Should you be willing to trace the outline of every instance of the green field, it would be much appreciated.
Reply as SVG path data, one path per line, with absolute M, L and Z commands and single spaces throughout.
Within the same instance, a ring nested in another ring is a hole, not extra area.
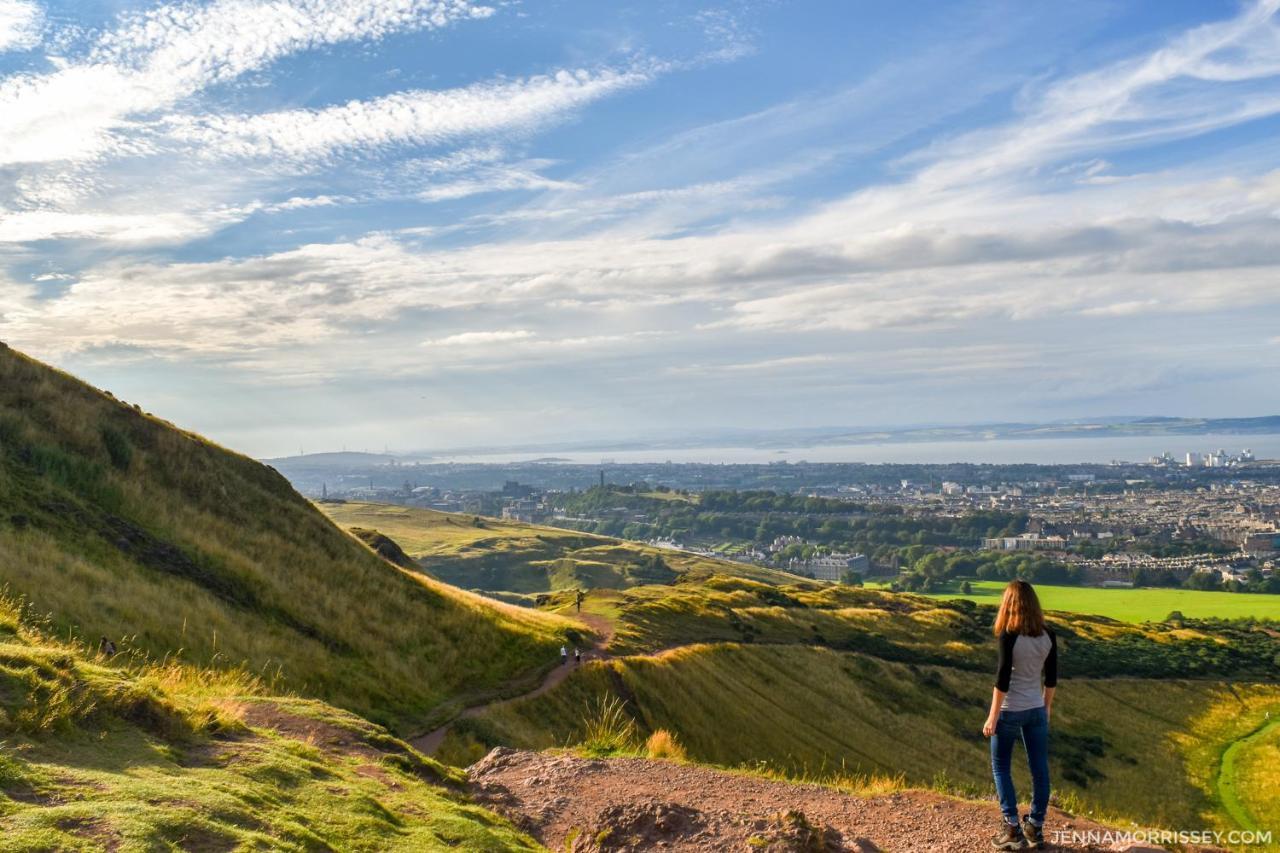
M 1162 621 L 1174 610 L 1189 618 L 1241 618 L 1280 619 L 1280 596 L 1162 588 L 1110 589 L 1087 587 L 1036 585 L 1043 607 L 1052 610 L 1099 615 L 1129 622 Z M 984 604 L 997 604 L 1006 585 L 1003 581 L 972 581 L 972 594 L 963 595 L 958 592 L 931 593 L 930 597 L 948 599 L 963 598 Z

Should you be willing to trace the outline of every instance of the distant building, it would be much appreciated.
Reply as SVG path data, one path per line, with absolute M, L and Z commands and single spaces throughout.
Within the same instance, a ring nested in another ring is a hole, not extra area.
M 1269 556 L 1280 551 L 1280 531 L 1252 532 L 1244 536 L 1241 545 L 1241 549 L 1244 553 L 1254 556 Z
M 1045 536 L 1038 533 L 1028 533 L 1013 537 L 983 538 L 982 543 L 983 550 L 1016 551 L 1047 550 L 1060 550 L 1066 547 L 1067 541 L 1064 537 L 1056 535 Z
M 866 574 L 870 567 L 869 558 L 862 554 L 848 554 L 838 553 L 815 557 L 809 560 L 792 559 L 789 564 L 789 571 L 800 574 L 811 574 L 815 579 L 836 582 L 842 580 L 844 573 L 850 571 Z

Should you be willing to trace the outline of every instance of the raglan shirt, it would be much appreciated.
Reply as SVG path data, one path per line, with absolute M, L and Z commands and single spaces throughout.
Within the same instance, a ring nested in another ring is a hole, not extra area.
M 1021 711 L 1042 707 L 1044 703 L 1041 687 L 1041 673 L 1043 673 L 1043 687 L 1057 687 L 1057 654 L 1056 637 L 1052 631 L 1046 628 L 1043 634 L 1037 637 L 1005 631 L 999 638 L 999 649 L 996 688 L 1006 694 L 1000 710 Z

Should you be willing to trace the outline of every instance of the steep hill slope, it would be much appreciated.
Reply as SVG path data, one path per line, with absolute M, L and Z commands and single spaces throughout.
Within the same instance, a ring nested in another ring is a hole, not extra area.
M 393 505 L 361 502 L 325 502 L 318 505 L 339 527 L 377 532 L 390 539 L 434 577 L 463 588 L 490 591 L 536 593 L 575 588 L 625 588 L 648 584 L 668 584 L 681 577 L 706 577 L 714 573 L 755 579 L 767 583 L 784 583 L 796 578 L 785 573 L 571 530 Z
M 202 851 L 439 850 L 512 851 L 541 849 L 506 821 L 470 803 L 461 792 L 462 774 L 424 759 L 377 726 L 314 700 L 272 698 L 262 694 L 260 683 L 244 674 L 171 665 L 125 669 L 20 623 L 13 601 L 0 603 L 0 850 L 198 850 Z
M 334 526 L 273 470 L 176 428 L 7 348 L 0 348 L 0 583 L 52 618 L 57 629 L 94 640 L 101 635 L 155 657 L 180 653 L 195 664 L 239 665 L 282 680 L 283 686 L 326 699 L 390 725 L 415 728 L 450 713 L 450 703 L 535 682 L 574 628 L 556 617 L 495 604 L 392 566 Z

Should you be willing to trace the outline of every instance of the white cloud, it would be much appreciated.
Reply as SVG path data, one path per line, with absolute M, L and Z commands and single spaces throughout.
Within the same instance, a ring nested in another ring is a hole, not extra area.
M 487 347 L 492 345 L 528 339 L 534 337 L 534 332 L 527 330 L 499 330 L 497 331 L 482 331 L 459 333 L 438 339 L 424 340 L 420 345 L 424 347 L 435 348 L 458 348 Z
M 825 159 L 811 146 L 743 170 L 686 182 L 666 170 L 667 153 L 704 148 L 708 160 L 759 129 L 784 148 L 787 121 L 813 119 L 803 108 L 780 109 L 654 148 L 613 175 L 616 160 L 589 170 L 533 157 L 522 145 L 525 132 L 654 77 L 653 69 L 565 72 L 435 91 L 414 90 L 327 108 L 173 118 L 163 128 L 208 153 L 183 162 L 211 176 L 244 171 L 264 182 L 189 181 L 231 189 L 148 211 L 146 194 L 94 210 L 75 171 L 33 187 L 0 215 L 0 242 L 56 236 L 141 241 L 188 239 L 252 215 L 366 201 L 347 187 L 295 187 L 287 176 L 403 146 L 436 148 L 391 166 L 366 165 L 405 200 L 437 201 L 497 190 L 554 190 L 520 208 L 493 204 L 458 222 L 394 223 L 365 238 L 343 238 L 249 256 L 177 263 L 156 252 L 95 262 L 45 300 L 22 288 L 0 295 L 0 335 L 45 353 L 121 347 L 231 365 L 263 382 L 441 375 L 457 370 L 509 373 L 549 366 L 587 378 L 595 369 L 622 385 L 659 385 L 691 406 L 717 399 L 700 393 L 719 384 L 748 395 L 791 394 L 806 383 L 827 388 L 823 398 L 896 382 L 954 383 L 1029 370 L 1044 387 L 1085 395 L 1090 387 L 1139 390 L 1170 379 L 1179 352 L 1160 350 L 1151 328 L 1176 316 L 1269 315 L 1280 307 L 1280 245 L 1275 238 L 1280 188 L 1272 150 L 1172 156 L 1161 169 L 1127 173 L 1117 150 L 1150 139 L 1182 139 L 1280 110 L 1267 91 L 1277 73 L 1265 45 L 1276 36 L 1271 4 L 1247 8 L 1237 20 L 1196 30 L 1149 54 L 1026 90 L 1012 120 L 927 147 L 897 164 L 901 174 L 805 212 L 784 197 L 790 181 L 840 174 L 842 148 Z M 1135 332 L 1108 352 L 1088 336 L 1124 326 Z M 1119 358 L 1129 365 L 1097 384 L 1089 376 Z M 924 124 L 882 130 L 880 145 Z M 1199 322 L 1185 326 L 1207 342 L 1213 325 Z M 157 131 L 136 144 L 157 145 L 170 138 Z M 469 245 L 472 227 L 491 240 Z
M 43 20 L 43 12 L 37 4 L 28 0 L 0 0 L 0 52 L 11 50 L 25 50 L 36 46 L 40 40 L 40 31 Z
M 136 131 L 132 118 L 151 116 L 212 85 L 228 82 L 295 52 L 356 39 L 377 39 L 405 29 L 442 27 L 456 21 L 490 15 L 491 8 L 459 0 L 301 0 L 254 3 L 247 0 L 218 0 L 206 6 L 166 4 L 126 20 L 122 26 L 103 35 L 86 57 L 47 74 L 23 74 L 0 81 L 0 164 L 92 159 L 111 152 L 147 151 L 154 142 L 125 131 Z
M 564 70 L 545 76 L 483 84 L 448 91 L 412 91 L 320 109 L 304 109 L 248 116 L 209 116 L 173 119 L 170 132 L 177 138 L 196 145 L 208 156 L 252 157 L 306 161 L 327 158 L 348 150 L 366 152 L 392 145 L 434 145 L 484 133 L 529 130 L 581 106 L 652 79 L 647 70 Z

